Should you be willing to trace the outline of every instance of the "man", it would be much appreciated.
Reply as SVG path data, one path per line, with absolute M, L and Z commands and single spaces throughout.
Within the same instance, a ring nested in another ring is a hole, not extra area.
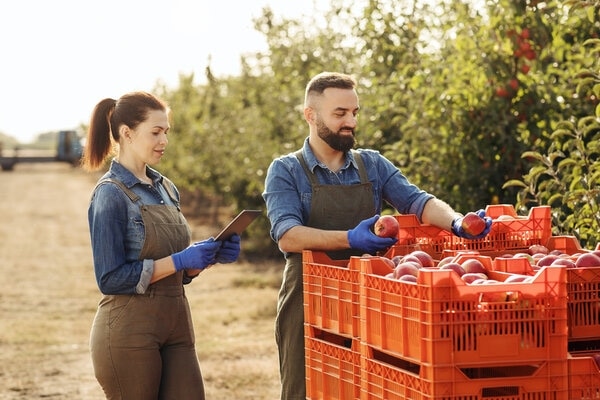
M 415 214 L 421 221 L 451 231 L 456 235 L 471 239 L 483 237 L 490 231 L 492 221 L 482 209 L 477 212 L 484 219 L 486 228 L 480 235 L 470 236 L 461 229 L 461 216 L 443 201 L 413 185 L 392 163 L 375 150 L 363 149 L 353 150 L 359 105 L 355 81 L 350 75 L 324 71 L 310 80 L 305 91 L 304 117 L 309 126 L 309 134 L 302 149 L 274 160 L 268 169 L 263 196 L 271 224 L 271 236 L 285 256 L 286 262 L 278 301 L 275 333 L 278 347 L 282 388 L 281 400 L 305 399 L 305 385 L 303 305 L 302 251 L 306 249 L 327 252 L 333 259 L 347 259 L 352 255 L 377 252 L 389 248 L 398 239 L 377 237 L 370 229 L 376 221 L 385 201 L 402 214 Z

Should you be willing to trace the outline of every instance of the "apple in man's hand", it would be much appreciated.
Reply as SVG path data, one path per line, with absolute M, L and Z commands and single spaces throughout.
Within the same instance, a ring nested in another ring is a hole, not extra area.
M 380 237 L 393 238 L 397 237 L 399 232 L 399 224 L 396 218 L 390 215 L 383 215 L 376 221 L 373 227 L 373 231 L 376 235 Z
M 463 230 L 468 234 L 474 236 L 481 234 L 485 230 L 486 226 L 486 221 L 474 212 L 469 212 L 463 217 L 461 225 Z

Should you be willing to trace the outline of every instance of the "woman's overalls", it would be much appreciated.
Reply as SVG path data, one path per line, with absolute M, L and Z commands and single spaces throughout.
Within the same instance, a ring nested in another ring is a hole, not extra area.
M 279 294 L 275 333 L 279 351 L 280 371 L 282 385 L 281 400 L 306 399 L 305 372 L 303 291 L 303 273 L 302 254 L 295 253 L 288 255 L 283 275 L 283 281 Z M 312 191 L 311 209 L 307 226 L 327 230 L 347 230 L 353 228 L 361 221 L 375 215 L 375 210 L 373 190 L 360 155 L 353 151 L 362 183 L 350 185 L 329 185 L 319 184 L 316 176 L 309 169 L 300 151 L 296 154 L 311 183 Z M 350 250 L 327 252 L 332 259 L 348 259 L 353 255 L 359 255 L 363 253 Z
M 204 400 L 204 387 L 195 348 L 195 339 L 189 306 L 182 283 L 183 272 L 178 272 L 150 285 L 144 294 L 118 295 L 104 295 L 99 304 L 92 329 L 90 343 L 95 374 L 108 400 Z M 177 206 L 140 204 L 142 220 L 145 228 L 145 239 L 139 259 L 160 259 L 182 250 L 190 244 L 191 232 L 184 217 Z M 110 180 L 121 188 L 133 202 L 138 202 L 141 198 L 119 181 Z M 163 185 L 176 205 L 177 204 L 169 181 L 163 178 Z

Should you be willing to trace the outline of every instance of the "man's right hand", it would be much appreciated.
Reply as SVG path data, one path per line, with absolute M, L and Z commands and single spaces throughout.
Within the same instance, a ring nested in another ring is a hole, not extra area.
M 348 231 L 348 240 L 351 248 L 363 251 L 364 253 L 374 254 L 379 251 L 386 249 L 392 246 L 397 242 L 398 238 L 386 238 L 377 236 L 371 229 L 379 218 L 379 214 L 372 217 L 364 220 L 363 220 L 354 228 Z

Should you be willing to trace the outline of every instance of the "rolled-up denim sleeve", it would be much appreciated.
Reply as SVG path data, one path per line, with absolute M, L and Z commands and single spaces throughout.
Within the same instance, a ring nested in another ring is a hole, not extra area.
M 400 214 L 415 214 L 420 221 L 426 203 L 435 196 L 421 189 L 409 181 L 407 177 L 390 161 L 381 155 L 377 162 L 377 167 L 379 175 L 382 179 L 382 195 L 383 199 L 395 208 Z
M 298 187 L 297 179 L 291 163 L 280 158 L 274 160 L 269 167 L 267 173 L 265 181 L 265 189 L 263 193 L 263 198 L 266 204 L 267 214 L 271 224 L 270 234 L 272 239 L 276 242 L 290 229 L 295 226 L 304 224 L 301 198 L 302 194 Z
M 140 275 L 143 268 L 142 260 L 128 261 L 126 256 L 125 239 L 129 224 L 126 205 L 129 200 L 115 185 L 103 184 L 96 189 L 88 210 L 88 220 L 89 224 L 95 273 L 98 286 L 101 292 L 105 294 L 131 294 L 137 292 L 140 281 Z

